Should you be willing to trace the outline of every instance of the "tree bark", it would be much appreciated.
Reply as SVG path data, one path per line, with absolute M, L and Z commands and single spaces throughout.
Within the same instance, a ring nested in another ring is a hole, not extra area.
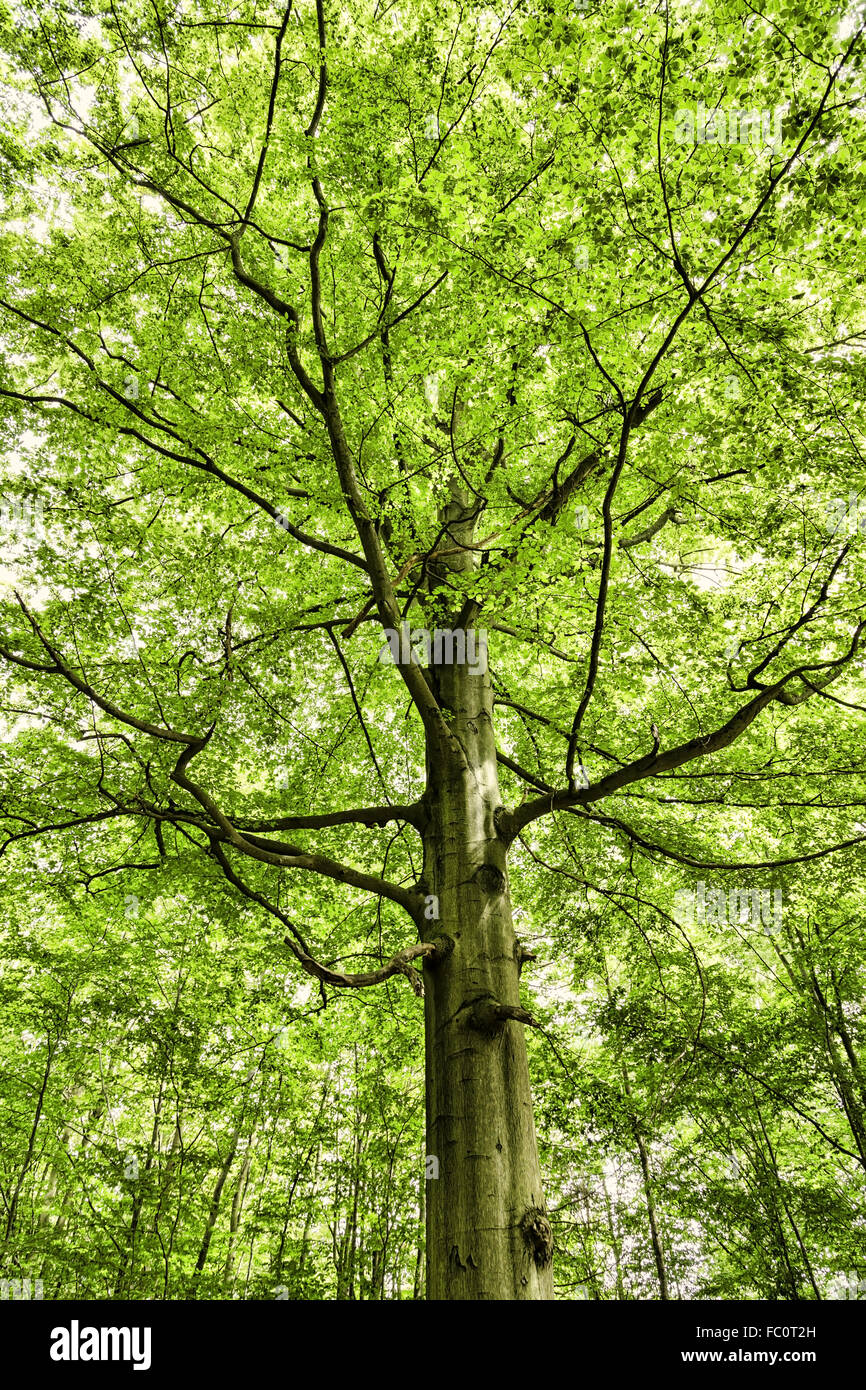
M 512 921 L 504 844 L 494 821 L 500 804 L 492 710 L 492 689 L 488 672 L 476 673 L 466 663 L 431 667 L 431 678 L 454 737 L 451 744 L 428 754 L 428 823 L 425 835 L 425 891 L 438 899 L 439 920 L 424 921 L 424 937 L 441 945 L 425 974 L 427 1153 L 438 1160 L 438 1175 L 427 1183 L 427 1298 L 435 1300 L 543 1300 L 553 1298 L 551 1228 L 544 1208 L 519 992 L 518 945 Z

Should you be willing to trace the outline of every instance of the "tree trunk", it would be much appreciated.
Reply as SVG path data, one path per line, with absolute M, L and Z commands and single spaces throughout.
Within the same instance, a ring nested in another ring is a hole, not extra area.
M 633 1109 L 632 1118 L 632 1128 L 638 1150 L 643 1180 L 644 1193 L 653 1251 L 659 1283 L 660 1299 L 667 1302 L 670 1298 L 667 1273 L 662 1243 L 657 1218 L 649 1155 L 637 1115 Z M 620 1058 L 625 1094 L 631 1105 L 632 1101 L 632 1092 L 626 1062 Z M 612 1005 L 613 1000 L 608 979 L 608 996 Z
M 42 1081 L 38 1095 L 34 1119 L 29 1135 L 28 1146 L 20 1173 L 10 1201 L 7 1204 L 7 1219 L 3 1246 L 4 1252 L 14 1232 L 19 1199 L 25 1180 L 33 1162 L 39 1123 L 42 1115 L 54 1054 L 54 1045 L 49 1032 L 47 1039 L 47 1056 Z
M 451 744 L 428 754 L 428 823 L 425 835 L 425 892 L 438 899 L 438 920 L 425 921 L 425 938 L 445 943 L 425 977 L 427 1154 L 438 1161 L 438 1174 L 427 1183 L 427 1298 L 435 1300 L 543 1300 L 553 1298 L 551 1229 L 544 1208 L 534 1124 L 519 987 L 519 950 L 512 921 L 506 866 L 506 846 L 497 833 L 495 815 L 500 804 L 489 675 L 462 664 L 433 666 L 431 675 L 454 737 Z
M 252 1157 L 252 1143 L 250 1143 L 244 1158 L 235 1191 L 231 1211 L 227 1251 L 223 1274 L 223 1286 L 226 1296 L 229 1295 L 234 1273 L 234 1248 L 240 1223 L 242 1209 L 247 1187 Z
M 425 1241 L 421 1238 L 426 1228 L 426 1196 L 427 1180 L 424 1160 L 426 1156 L 422 1153 L 421 1157 L 418 1211 L 418 1239 L 413 1286 L 413 1300 L 418 1301 L 422 1298 L 424 1289 L 423 1278 Z
M 659 1283 L 659 1298 L 665 1302 L 670 1299 L 665 1259 L 658 1225 L 648 1151 L 637 1120 L 633 1119 L 633 1130 L 638 1150 L 643 1180 L 644 1193 L 653 1251 Z
M 191 1297 L 197 1297 L 198 1281 L 206 1263 L 213 1234 L 219 1214 L 222 1193 L 237 1152 L 244 1125 L 249 1099 L 249 1090 L 258 1070 L 258 1066 L 251 1069 L 246 1079 L 245 1088 L 239 1117 L 234 1131 L 230 1139 L 226 1156 L 220 1167 L 219 1176 L 211 1200 L 194 1272 L 194 1292 Z M 252 1143 L 252 1131 L 247 1142 Z

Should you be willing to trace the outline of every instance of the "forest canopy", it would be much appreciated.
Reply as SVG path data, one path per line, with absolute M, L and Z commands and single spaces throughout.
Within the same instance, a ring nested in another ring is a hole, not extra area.
M 0 3 L 3 290 L 0 294 L 0 1248 L 0 1276 L 59 1299 L 850 1299 L 866 1297 L 865 560 L 863 5 L 701 0 L 399 1 L 62 0 L 48 7 Z

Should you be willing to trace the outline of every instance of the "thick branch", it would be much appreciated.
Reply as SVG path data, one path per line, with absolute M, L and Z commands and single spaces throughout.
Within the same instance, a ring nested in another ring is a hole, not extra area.
M 193 746 L 199 743 L 199 736 L 185 733 L 168 728 L 154 725 L 123 710 L 97 693 L 88 683 L 67 665 L 59 653 L 47 639 L 21 597 L 16 591 L 16 598 L 30 625 L 44 648 L 52 658 L 53 665 L 40 665 L 17 656 L 4 646 L 0 646 L 0 656 L 9 661 L 26 669 L 35 670 L 48 674 L 59 674 L 72 686 L 113 718 L 141 732 L 161 740 Z
M 375 875 L 354 869 L 339 862 L 300 847 L 240 832 L 223 813 L 209 794 L 186 775 L 186 769 L 193 756 L 202 750 L 205 740 L 199 740 L 195 746 L 189 747 L 180 755 L 172 774 L 172 780 L 191 795 L 207 812 L 220 832 L 205 829 L 214 844 L 222 839 L 250 857 L 278 867 L 302 869 L 322 875 L 389 899 L 400 904 L 414 921 L 424 900 L 417 893 L 391 883 Z
M 859 624 L 848 652 L 836 661 L 806 665 L 789 672 L 773 685 L 763 690 L 712 733 L 695 738 L 662 753 L 654 751 L 610 773 L 589 787 L 554 791 L 524 804 L 511 812 L 503 811 L 498 818 L 498 828 L 503 838 L 510 843 L 523 827 L 542 816 L 571 807 L 589 805 L 632 783 L 667 772 L 694 760 L 725 749 L 740 737 L 763 709 L 774 701 L 783 702 L 788 682 L 804 680 L 804 673 L 831 667 L 838 676 L 856 652 L 860 634 L 865 624 Z M 810 690 L 803 698 L 809 698 L 814 692 Z
M 423 977 L 410 965 L 413 960 L 436 955 L 438 948 L 434 941 L 420 942 L 402 950 L 376 970 L 351 974 L 334 971 L 318 962 L 309 952 L 301 935 L 288 917 L 262 894 L 251 888 L 236 874 L 218 844 L 213 844 L 213 854 L 227 880 L 247 899 L 255 902 L 278 919 L 293 934 L 284 938 L 284 942 L 307 972 L 324 983 L 343 988 L 363 988 L 378 985 L 398 973 L 405 975 L 417 997 L 423 995 Z
M 267 833 L 278 831 L 325 828 L 349 824 L 359 824 L 372 828 L 381 828 L 392 822 L 404 822 L 412 825 L 417 829 L 422 828 L 424 813 L 422 803 L 418 802 L 410 805 L 393 805 L 351 809 L 319 814 L 285 816 L 269 821 L 235 821 L 236 828 L 244 832 Z

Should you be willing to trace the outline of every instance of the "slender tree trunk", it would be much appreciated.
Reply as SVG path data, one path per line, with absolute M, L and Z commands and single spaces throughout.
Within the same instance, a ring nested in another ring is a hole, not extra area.
M 4 1240 L 4 1250 L 14 1231 L 19 1199 L 24 1183 L 33 1163 L 39 1123 L 42 1113 L 54 1055 L 54 1045 L 49 1034 L 47 1040 L 47 1054 L 33 1122 L 30 1132 L 25 1158 L 9 1203 Z
M 227 1251 L 223 1275 L 223 1286 L 227 1295 L 230 1291 L 233 1276 L 234 1260 L 234 1248 L 240 1223 L 241 1213 L 249 1175 L 252 1157 L 252 1143 L 250 1143 L 244 1158 L 238 1179 L 232 1203 Z
M 345 1293 L 346 1298 L 351 1301 L 355 1301 L 355 1274 L 358 1255 L 358 1212 L 361 1181 L 361 1165 L 363 1149 L 361 1130 L 359 1126 L 356 1130 L 351 1187 L 351 1211 L 347 1223 L 346 1242 Z
M 131 1214 L 128 1251 L 124 1256 L 119 1267 L 114 1295 L 116 1299 L 121 1297 L 124 1287 L 130 1292 L 135 1269 L 137 1250 L 137 1238 L 142 1209 L 144 1201 L 146 1181 L 152 1169 L 159 1137 L 161 1115 L 165 1086 L 164 1075 L 160 1081 L 159 1090 L 154 1105 L 154 1120 L 152 1128 L 151 1139 L 142 1173 L 133 1180 Z
M 779 1199 L 789 1223 L 793 1231 L 805 1266 L 806 1272 L 816 1300 L 821 1301 L 821 1294 L 815 1278 L 813 1267 L 809 1258 L 808 1251 L 785 1195 L 785 1185 L 778 1168 L 776 1157 L 755 1092 L 751 1091 L 755 1110 L 767 1149 L 769 1169 L 777 1184 Z
M 198 1289 L 198 1280 L 202 1273 L 207 1259 L 213 1234 L 219 1214 L 222 1193 L 237 1152 L 244 1125 L 249 1097 L 249 1088 L 259 1068 L 251 1069 L 246 1081 L 246 1088 L 237 1124 L 229 1142 L 226 1156 L 219 1170 L 219 1176 L 211 1200 L 194 1272 L 194 1289 Z M 248 1141 L 252 1143 L 252 1133 Z
M 282 1283 L 284 1254 L 295 1193 L 299 1183 L 306 1174 L 311 1155 L 316 1151 L 315 1167 L 309 1194 L 302 1242 L 296 1265 L 296 1275 L 299 1279 L 302 1273 L 306 1256 L 312 1219 L 312 1205 L 316 1197 L 321 1153 L 321 1144 L 318 1137 L 330 1088 L 331 1069 L 329 1068 L 322 1091 L 318 1113 L 310 1132 L 311 1141 L 299 1163 L 293 1178 L 286 1202 L 280 1240 L 274 1264 L 274 1276 L 278 1284 Z
M 778 1299 L 780 1289 L 784 1289 L 784 1297 L 801 1302 L 800 1278 L 791 1254 L 786 1230 L 779 1211 L 779 1198 L 780 1186 L 777 1172 L 771 1165 L 765 1147 L 765 1131 L 754 1093 L 750 1088 L 751 1101 L 759 1122 L 760 1132 L 756 1130 L 747 1111 L 738 1116 L 754 1147 L 753 1168 L 755 1179 L 756 1198 L 766 1216 L 764 1227 L 767 1238 L 762 1244 L 766 1265 L 774 1284 L 770 1297 L 774 1300 Z
M 424 1160 L 425 1156 L 422 1151 L 421 1158 L 421 1173 L 419 1189 L 418 1216 L 418 1242 L 413 1284 L 413 1300 L 417 1301 L 421 1300 L 424 1294 L 424 1247 L 425 1243 L 422 1237 L 425 1230 L 426 1218 L 426 1195 L 427 1181 Z
M 665 1259 L 657 1218 L 649 1154 L 638 1120 L 635 1116 L 631 1122 L 638 1151 L 643 1180 L 644 1193 L 652 1245 L 659 1283 L 659 1296 L 662 1301 L 669 1301 L 670 1297 Z M 624 1089 L 625 1094 L 631 1103 L 632 1093 L 626 1063 L 621 1060 Z
M 616 1279 L 616 1295 L 618 1301 L 625 1301 L 625 1294 L 622 1271 L 621 1242 L 615 1227 L 613 1204 L 606 1181 L 602 1176 L 602 1185 L 606 1215 L 615 1267 Z
M 793 960 L 789 958 L 774 939 L 774 948 L 795 988 L 805 1001 L 808 1012 L 815 1025 L 825 1051 L 830 1077 L 839 1097 L 860 1157 L 861 1166 L 866 1170 L 866 1093 L 858 1058 L 845 1024 L 841 997 L 834 977 L 837 1010 L 831 1009 L 814 967 L 809 950 L 801 932 L 795 928 L 790 937 Z M 838 1044 L 841 1040 L 850 1070 L 850 1076 Z
M 231 1138 L 226 1156 L 220 1168 L 217 1182 L 212 1196 L 195 1267 L 195 1275 L 200 1276 L 206 1263 L 213 1233 L 218 1218 L 222 1193 L 226 1181 L 235 1158 L 240 1136 L 243 1118 L 243 1114 Z
M 545 1213 L 535 1133 L 519 987 L 519 949 L 512 921 L 505 852 L 494 818 L 500 805 L 489 674 L 476 674 L 467 663 L 435 666 L 431 673 L 454 736 L 452 744 L 428 756 L 428 824 L 425 840 L 425 890 L 438 899 L 439 920 L 425 921 L 425 937 L 445 943 L 435 963 L 425 974 L 427 1153 L 437 1159 L 439 1176 L 427 1184 L 427 1298 L 434 1300 L 541 1300 L 553 1298 L 551 1229 Z
M 310 1236 L 313 1218 L 313 1205 L 318 1195 L 318 1183 L 321 1155 L 321 1145 L 319 1141 L 316 1145 L 316 1154 L 313 1177 L 310 1189 L 299 1256 L 297 1266 L 297 1282 L 301 1280 L 304 1273 L 310 1246 Z
M 644 1192 L 653 1250 L 659 1283 L 659 1298 L 667 1302 L 670 1298 L 664 1254 L 660 1236 L 654 1199 L 648 1150 L 636 1120 L 633 1129 L 638 1150 L 643 1180 Z

